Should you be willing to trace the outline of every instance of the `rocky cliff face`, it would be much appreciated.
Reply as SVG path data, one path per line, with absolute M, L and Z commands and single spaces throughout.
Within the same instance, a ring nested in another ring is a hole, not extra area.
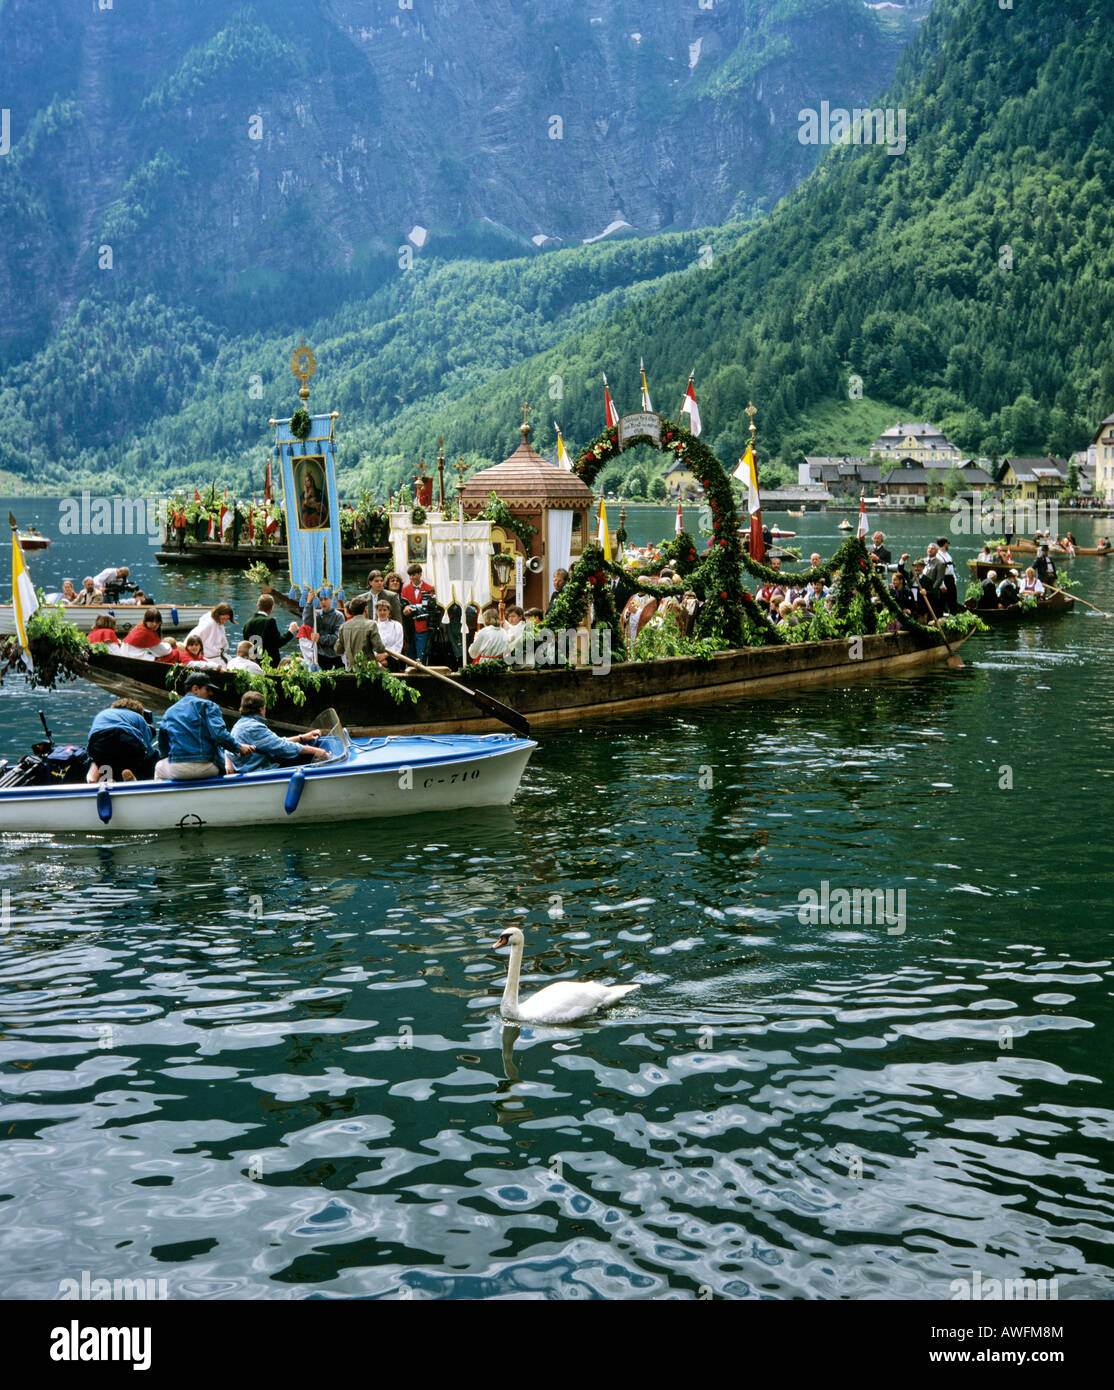
M 295 273 L 358 275 L 395 260 L 406 243 L 415 255 L 466 250 L 488 254 L 575 242 L 630 228 L 637 233 L 715 223 L 775 200 L 799 182 L 819 152 L 797 142 L 799 108 L 864 103 L 889 82 L 908 27 L 885 22 L 859 0 L 268 0 L 237 7 L 224 0 L 90 0 L 68 12 L 33 0 L 0 0 L 7 72 L 11 150 L 0 159 L 0 206 L 7 244 L 0 268 L 0 330 L 11 351 L 38 338 L 90 288 L 128 296 L 148 287 L 188 303 L 247 287 L 262 296 L 290 291 Z

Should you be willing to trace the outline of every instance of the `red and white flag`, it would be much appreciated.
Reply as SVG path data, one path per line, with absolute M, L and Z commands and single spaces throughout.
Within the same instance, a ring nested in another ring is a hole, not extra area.
M 690 432 L 697 437 L 701 434 L 701 418 L 694 391 L 693 372 L 690 376 L 680 413 L 688 413 L 690 417 Z
M 605 373 L 603 376 L 605 400 L 605 428 L 611 428 L 617 426 L 619 421 L 619 417 L 611 399 L 608 385 Z
M 861 539 L 865 540 L 868 535 L 868 526 L 865 508 L 865 496 L 861 496 L 861 507 L 857 530 L 857 536 Z
M 682 506 L 678 502 L 675 524 L 675 534 L 680 535 L 683 530 L 683 519 Z
M 220 515 L 220 534 L 222 541 L 232 524 L 234 516 L 234 508 L 226 508 L 222 503 Z

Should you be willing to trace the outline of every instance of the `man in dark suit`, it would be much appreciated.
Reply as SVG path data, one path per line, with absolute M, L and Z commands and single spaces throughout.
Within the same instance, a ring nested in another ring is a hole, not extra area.
M 256 611 L 244 625 L 243 634 L 246 639 L 251 640 L 256 652 L 267 655 L 276 667 L 281 660 L 281 648 L 293 639 L 299 628 L 297 622 L 291 622 L 286 636 L 282 636 L 276 620 L 273 616 L 274 599 L 266 594 L 259 598 Z
M 1003 608 L 1015 606 L 1019 601 L 1020 596 L 1016 580 L 1016 571 L 1011 570 L 1006 576 L 998 587 L 997 593 L 998 603 Z
M 992 609 L 999 607 L 999 600 L 996 583 L 997 577 L 996 571 L 990 570 L 981 585 L 982 592 L 978 604 L 979 608 Z
M 891 553 L 884 544 L 885 536 L 881 531 L 876 531 L 872 538 L 873 543 L 868 553 L 873 563 L 880 568 L 885 568 L 891 563 L 892 559 Z
M 1047 587 L 1055 585 L 1057 573 L 1054 561 L 1051 556 L 1048 543 L 1042 543 L 1039 553 L 1034 564 L 1034 568 L 1037 578 Z

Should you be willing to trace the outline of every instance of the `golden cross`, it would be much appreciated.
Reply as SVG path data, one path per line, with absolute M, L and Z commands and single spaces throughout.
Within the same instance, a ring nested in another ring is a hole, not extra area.
M 462 456 L 458 458 L 458 463 L 456 466 L 456 470 L 458 474 L 458 478 L 461 484 L 463 483 L 463 477 L 465 465 L 464 464 L 463 457 Z
M 528 424 L 528 415 L 531 409 L 527 403 L 524 403 L 522 407 L 524 421 L 524 426 Z
M 752 402 L 747 405 L 744 411 L 749 417 L 749 430 L 752 435 L 756 432 L 756 428 L 753 422 L 753 418 L 757 411 Z

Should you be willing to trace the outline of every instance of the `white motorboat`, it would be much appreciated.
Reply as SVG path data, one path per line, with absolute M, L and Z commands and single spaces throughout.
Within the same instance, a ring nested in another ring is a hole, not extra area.
M 507 734 L 444 736 L 397 736 L 351 741 L 341 732 L 322 741 L 335 753 L 330 760 L 197 781 L 128 781 L 0 788 L 0 832 L 66 835 L 106 835 L 321 822 L 339 823 L 362 818 L 450 812 L 467 808 L 507 805 L 513 798 L 536 742 Z
M 141 622 L 146 605 L 119 602 L 94 606 L 57 604 L 57 595 L 45 595 L 44 606 L 57 605 L 60 613 L 81 632 L 87 634 L 99 625 L 99 620 L 106 614 L 114 615 L 118 630 L 122 633 L 126 627 Z M 158 607 L 163 619 L 162 631 L 166 634 L 187 632 L 197 625 L 202 616 L 210 612 L 212 605 L 186 605 L 159 603 L 150 606 Z M 0 606 L 0 636 L 10 635 L 15 632 L 13 607 L 8 604 Z
M 50 539 L 31 527 L 28 531 L 17 531 L 18 542 L 21 550 L 27 552 L 47 549 L 50 545 Z

